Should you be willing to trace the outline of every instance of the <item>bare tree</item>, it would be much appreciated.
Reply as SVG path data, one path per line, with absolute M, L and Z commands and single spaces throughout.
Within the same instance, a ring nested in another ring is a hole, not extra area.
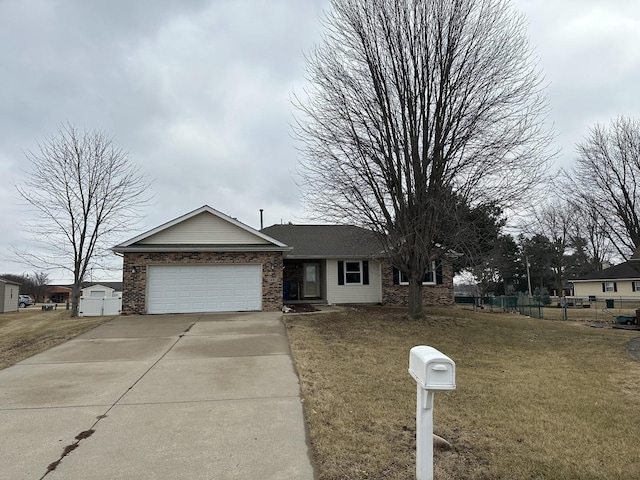
M 610 239 L 600 211 L 596 202 L 582 202 L 572 199 L 571 203 L 575 217 L 575 221 L 573 222 L 572 245 L 575 251 L 582 248 L 585 252 L 575 252 L 584 254 L 589 265 L 589 271 L 579 272 L 582 274 L 590 273 L 594 271 L 602 270 L 605 263 L 610 263 L 613 252 Z
M 63 268 L 73 273 L 72 316 L 77 316 L 81 284 L 91 266 L 99 263 L 107 252 L 107 241 L 113 234 L 127 230 L 138 217 L 137 210 L 148 201 L 147 192 L 148 183 L 141 176 L 138 168 L 129 161 L 128 153 L 113 145 L 112 139 L 100 131 L 80 131 L 70 123 L 59 126 L 58 135 L 49 137 L 43 142 L 38 144 L 38 151 L 28 151 L 26 155 L 31 164 L 25 181 L 16 187 L 21 197 L 34 208 L 37 214 L 33 221 L 28 221 L 26 227 L 43 249 L 38 252 L 16 252 L 26 261 L 40 269 Z
M 42 302 L 45 298 L 49 289 L 48 283 L 49 281 L 49 275 L 44 272 L 37 272 L 37 271 L 30 277 L 33 283 L 33 290 L 36 303 L 37 302 Z
M 546 105 L 540 74 L 527 41 L 523 17 L 514 11 L 507 0 L 331 0 L 331 11 L 324 17 L 325 32 L 322 43 L 308 55 L 309 88 L 305 99 L 296 99 L 300 111 L 296 133 L 302 143 L 301 177 L 306 203 L 321 219 L 359 224 L 374 230 L 395 266 L 406 272 L 409 278 L 409 314 L 415 318 L 423 317 L 421 278 L 429 265 L 465 236 L 456 207 L 462 204 L 505 206 L 518 201 L 540 181 L 548 157 L 545 153 L 552 136 L 541 124 Z
M 548 242 L 548 248 L 546 258 L 550 270 L 553 276 L 553 289 L 558 296 L 562 295 L 563 288 L 566 278 L 567 256 L 571 248 L 576 226 L 575 225 L 577 218 L 574 213 L 570 202 L 556 198 L 533 209 L 532 218 L 522 226 L 522 230 L 529 238 L 537 235 L 545 238 Z
M 588 135 L 577 147 L 577 156 L 576 163 L 571 173 L 567 175 L 567 191 L 580 202 L 583 208 L 590 209 L 590 213 L 597 215 L 611 243 L 621 256 L 628 258 L 640 245 L 640 121 L 635 119 L 620 117 L 611 122 L 608 127 L 598 124 L 591 128 Z

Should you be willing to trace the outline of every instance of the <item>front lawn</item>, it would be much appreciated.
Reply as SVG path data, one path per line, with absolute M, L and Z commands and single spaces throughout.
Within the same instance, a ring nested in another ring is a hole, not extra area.
M 24 359 L 62 343 L 91 329 L 113 318 L 114 317 L 92 317 L 70 318 L 70 311 L 62 309 L 51 311 L 43 311 L 38 307 L 33 306 L 25 308 L 15 312 L 0 314 L 0 369 L 4 368 Z
M 516 315 L 476 313 L 454 309 L 430 309 L 427 322 L 410 321 L 400 309 L 347 309 L 341 313 L 287 316 L 285 320 L 302 388 L 314 455 L 321 479 L 413 479 L 415 474 L 415 383 L 407 372 L 410 347 L 423 344 L 436 347 L 456 362 L 457 390 L 435 394 L 434 431 L 453 443 L 453 450 L 436 453 L 434 471 L 437 480 L 470 479 L 637 479 L 640 471 L 640 364 L 629 355 L 625 346 L 639 333 L 602 328 L 597 329 L 578 323 L 531 319 Z

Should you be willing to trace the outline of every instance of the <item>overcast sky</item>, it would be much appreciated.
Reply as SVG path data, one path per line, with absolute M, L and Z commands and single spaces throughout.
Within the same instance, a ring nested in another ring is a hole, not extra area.
M 30 241 L 18 227 L 23 210 L 13 187 L 29 169 L 23 151 L 35 148 L 35 142 L 55 132 L 59 123 L 69 121 L 80 128 L 105 130 L 153 182 L 154 199 L 129 238 L 206 204 L 255 228 L 259 228 L 259 208 L 264 208 L 265 225 L 304 219 L 294 178 L 297 156 L 291 136 L 292 111 L 291 94 L 304 88 L 304 56 L 320 35 L 319 16 L 327 0 L 0 0 L 0 273 L 32 273 L 31 266 L 12 262 L 8 247 L 28 245 Z M 575 146 L 595 122 L 607 123 L 617 115 L 640 116 L 640 2 L 631 0 L 520 0 L 514 3 L 528 19 L 530 39 L 546 77 L 550 107 L 549 121 L 555 125 L 559 155 L 553 168 L 571 166 Z M 51 280 L 62 280 L 60 272 L 51 272 Z

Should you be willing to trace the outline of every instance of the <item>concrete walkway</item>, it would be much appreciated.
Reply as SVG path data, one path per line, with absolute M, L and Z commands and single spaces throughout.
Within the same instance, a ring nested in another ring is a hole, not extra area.
M 119 317 L 73 340 L 0 371 L 0 477 L 10 479 L 82 480 L 147 479 L 243 479 L 314 479 L 314 473 L 309 456 L 299 388 L 280 314 L 254 313 Z

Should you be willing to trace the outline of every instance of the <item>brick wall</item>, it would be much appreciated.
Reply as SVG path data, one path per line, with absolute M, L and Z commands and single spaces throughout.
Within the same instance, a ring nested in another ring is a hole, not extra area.
M 278 311 L 282 308 L 283 300 L 282 282 L 283 252 L 153 252 L 151 253 L 125 253 L 123 261 L 123 283 L 122 314 L 146 314 L 146 295 L 147 265 L 172 265 L 195 264 L 209 265 L 220 264 L 261 264 L 263 273 L 262 284 L 262 311 Z
M 443 283 L 436 285 L 422 285 L 423 305 L 430 306 L 449 306 L 454 305 L 453 270 L 450 264 L 445 263 L 442 268 L 443 278 Z M 408 299 L 409 285 L 393 285 L 393 265 L 388 261 L 382 261 L 382 298 L 383 304 L 393 306 L 408 306 Z

